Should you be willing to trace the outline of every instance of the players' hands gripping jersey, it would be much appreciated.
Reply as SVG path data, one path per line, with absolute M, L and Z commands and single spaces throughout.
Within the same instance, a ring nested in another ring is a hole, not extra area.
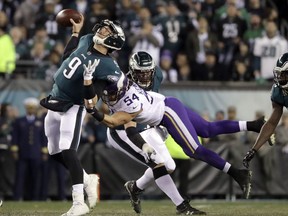
M 108 55 L 104 55 L 95 50 L 93 47 L 94 44 L 92 39 L 94 34 L 89 34 L 82 37 L 79 42 L 77 49 L 64 61 L 54 76 L 54 80 L 55 82 L 52 90 L 50 94 L 54 97 L 56 97 L 60 99 L 72 101 L 75 104 L 81 105 L 84 103 L 83 96 L 83 65 L 88 65 L 89 61 L 94 62 L 95 60 L 100 61 L 95 68 L 95 72 L 93 74 L 93 83 L 94 83 L 100 80 L 105 80 L 108 82 L 121 75 L 121 71 L 117 63 L 113 58 Z
M 140 87 L 137 84 L 133 83 L 123 97 L 115 104 L 108 108 L 114 113 L 118 111 L 121 111 L 129 113 L 134 113 L 140 111 L 142 108 L 142 112 L 136 116 L 134 120 L 138 123 L 154 126 L 159 125 L 163 117 L 164 113 L 165 103 L 164 105 L 165 96 L 151 91 L 146 92 Z

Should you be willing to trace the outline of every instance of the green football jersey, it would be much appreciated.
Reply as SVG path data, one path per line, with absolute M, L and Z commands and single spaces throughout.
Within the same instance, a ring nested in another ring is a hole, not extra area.
M 276 103 L 283 106 L 284 107 L 288 108 L 288 90 L 282 89 L 278 86 L 275 84 L 273 84 L 271 91 L 271 100 Z
M 94 43 L 93 40 L 93 34 L 89 34 L 80 38 L 79 44 L 75 50 L 71 54 L 68 58 L 63 61 L 60 67 L 57 71 L 54 76 L 54 83 L 53 88 L 50 94 L 54 97 L 60 98 L 60 99 L 72 101 L 75 104 L 81 105 L 84 104 L 83 93 L 83 72 L 84 70 L 83 65 L 88 65 L 89 60 L 93 63 L 95 59 L 100 62 L 93 73 L 93 84 L 97 86 L 97 81 L 103 80 L 106 81 L 113 80 L 121 75 L 121 70 L 115 60 L 111 56 L 102 54 L 93 48 Z
M 163 79 L 163 74 L 160 68 L 161 67 L 156 66 L 155 71 L 153 82 L 151 91 L 158 92 L 159 92 L 159 90 L 161 83 Z

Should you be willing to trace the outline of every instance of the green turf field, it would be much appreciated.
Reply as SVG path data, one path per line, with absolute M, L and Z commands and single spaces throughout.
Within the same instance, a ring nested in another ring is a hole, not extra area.
M 207 212 L 207 215 L 222 216 L 245 216 L 249 215 L 254 216 L 281 216 L 288 215 L 288 200 L 278 200 L 256 201 L 254 200 L 230 202 L 226 201 L 204 201 L 191 201 L 193 206 Z M 64 202 L 18 202 L 4 201 L 3 205 L 0 209 L 0 215 L 3 216 L 42 216 L 58 216 L 67 211 L 70 207 L 71 203 L 70 201 Z M 136 215 L 130 207 L 129 200 L 123 201 L 102 201 L 98 203 L 96 207 L 89 215 L 106 216 L 129 216 Z M 148 216 L 176 215 L 175 208 L 171 202 L 167 200 L 162 201 L 154 200 L 153 201 L 143 200 L 142 203 L 142 211 L 141 215 Z

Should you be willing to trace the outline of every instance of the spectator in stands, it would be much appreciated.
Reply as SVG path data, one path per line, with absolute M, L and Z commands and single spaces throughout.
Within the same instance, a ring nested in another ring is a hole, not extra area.
M 254 52 L 253 51 L 254 59 L 254 63 L 253 68 L 256 81 L 272 81 L 274 77 L 272 72 L 274 67 L 277 60 L 282 54 L 288 50 L 288 45 L 287 40 L 280 35 L 276 23 L 272 21 L 267 21 L 265 28 L 265 34 L 263 37 L 255 39 Z
M 180 49 L 182 49 L 184 45 L 186 33 L 186 25 L 187 21 L 185 15 L 179 10 L 175 1 L 169 0 L 166 7 L 167 15 L 165 16 L 156 16 L 154 19 L 153 23 L 159 27 L 162 34 L 164 38 L 164 44 L 162 48 L 162 50 L 168 50 L 170 51 L 172 55 L 172 59 L 175 59 L 176 55 Z M 173 64 L 175 63 L 174 61 Z
M 237 9 L 237 16 L 242 19 L 246 21 L 246 24 L 248 24 L 250 17 L 249 19 L 249 14 L 247 10 L 246 9 L 245 4 L 243 1 L 235 0 L 226 0 L 225 4 L 220 7 L 216 10 L 215 15 L 216 22 L 220 21 L 220 20 L 225 18 L 225 17 L 229 16 L 228 13 L 228 8 L 231 6 L 235 6 Z
M 74 0 L 76 1 L 71 1 L 69 7 L 70 8 L 74 9 L 80 13 L 83 14 L 88 14 L 90 9 L 90 6 L 88 1 L 86 0 Z
M 12 74 L 15 68 L 16 53 L 15 46 L 11 37 L 9 34 L 8 29 L 8 20 L 7 16 L 4 12 L 0 11 L 0 61 L 0 79 L 2 78 L 6 78 L 11 74 Z
M 221 81 L 222 74 L 222 71 L 217 61 L 217 57 L 215 52 L 213 51 L 208 51 L 210 50 L 206 51 L 206 56 L 205 63 L 201 68 L 201 74 L 199 73 L 200 71 L 197 71 L 197 72 L 199 76 L 199 80 L 204 80 L 204 81 L 208 80 L 213 81 Z M 193 74 L 194 72 L 194 68 L 191 67 L 192 71 Z
M 206 0 L 202 3 L 201 14 L 201 15 L 205 17 L 208 21 L 209 24 L 212 31 L 215 31 L 216 27 L 215 26 L 215 20 L 214 20 L 216 16 L 215 14 L 217 9 L 221 7 L 225 2 L 225 0 Z
M 10 29 L 10 34 L 12 39 L 15 46 L 16 52 L 16 60 L 20 60 L 27 59 L 29 54 L 29 52 L 26 41 L 26 36 L 25 36 L 22 28 L 20 27 L 15 26 Z
M 19 201 L 25 198 L 32 200 L 39 200 L 39 191 L 40 171 L 41 164 L 43 157 L 47 156 L 48 152 L 46 147 L 47 143 L 46 138 L 44 132 L 44 127 L 43 122 L 37 115 L 37 111 L 39 104 L 38 99 L 34 98 L 27 98 L 23 101 L 26 111 L 26 115 L 18 118 L 15 120 L 12 126 L 13 127 L 12 134 L 12 145 L 11 149 L 16 163 L 16 172 L 14 192 L 14 199 Z M 24 197 L 26 187 L 27 189 L 27 197 Z M 28 182 L 28 188 L 23 185 Z
M 197 30 L 190 32 L 187 37 L 185 47 L 190 64 L 190 66 L 193 70 L 192 80 L 204 80 L 208 79 L 205 77 L 207 77 L 205 73 L 203 73 L 203 68 L 206 61 L 206 52 L 209 51 L 216 51 L 217 47 L 217 35 L 212 32 L 209 30 L 209 26 L 206 18 L 204 17 L 199 17 L 198 22 L 198 26 Z
M 188 58 L 185 52 L 181 52 L 181 51 L 177 53 L 176 60 L 176 65 L 178 73 L 178 81 L 191 81 L 192 79 L 192 75 L 190 65 L 188 61 Z
M 239 50 L 238 55 L 237 53 L 234 60 L 234 64 L 232 72 L 232 80 L 235 81 L 253 81 L 254 79 L 253 71 L 252 66 L 252 56 L 249 51 L 249 47 L 248 44 L 243 41 L 240 41 L 239 46 Z
M 132 53 L 145 50 L 146 51 L 152 55 L 156 64 L 159 64 L 160 52 L 162 45 L 163 47 L 164 39 L 162 33 L 156 28 L 155 28 L 151 22 L 151 16 L 150 12 L 147 8 L 143 8 L 139 11 L 139 15 L 141 26 L 137 31 L 136 29 L 128 39 L 128 42 L 132 49 Z
M 263 18 L 265 14 L 265 10 L 264 10 L 262 2 L 259 0 L 249 0 L 246 9 L 247 7 L 247 10 L 250 15 L 253 14 L 257 14 L 261 19 Z
M 49 63 L 47 64 L 48 66 L 45 71 L 45 75 L 44 79 L 47 81 L 52 83 L 53 81 L 53 77 L 59 67 L 61 60 L 61 56 L 57 51 L 53 50 L 50 54 L 48 58 Z
M 162 71 L 163 75 L 163 82 L 172 83 L 177 83 L 178 81 L 178 75 L 177 71 L 173 66 L 173 59 L 172 55 L 174 55 L 168 50 L 164 50 L 162 53 L 160 60 L 160 65 L 159 65 Z
M 14 24 L 17 26 L 23 26 L 27 29 L 28 35 L 28 37 L 31 37 L 33 35 L 35 27 L 35 22 L 36 16 L 39 11 L 41 5 L 41 1 L 39 0 L 23 0 L 17 9 L 14 15 Z
M 46 30 L 48 37 L 53 40 L 60 40 L 64 42 L 66 34 L 66 28 L 64 28 L 58 25 L 56 21 L 56 16 L 57 14 L 55 9 L 56 5 L 56 4 L 55 0 L 45 0 L 45 1 L 36 17 L 35 23 L 35 27 L 39 29 L 39 26 L 44 27 Z
M 11 142 L 12 124 L 16 116 L 11 104 L 7 103 L 3 103 L 0 107 L 0 177 L 0 200 L 3 200 L 8 194 L 8 190 L 9 186 L 13 184 L 13 182 L 11 182 L 11 175 L 15 174 L 14 173 L 12 169 L 11 171 L 12 166 L 11 159 L 11 153 L 9 150 Z
M 263 37 L 262 36 L 264 32 L 264 28 L 262 22 L 262 17 L 257 14 L 251 14 L 250 18 L 250 22 L 248 26 L 248 29 L 244 32 L 243 39 L 245 41 L 249 43 L 249 49 L 252 53 L 253 52 L 255 40 L 257 38 Z
M 240 40 L 243 36 L 244 32 L 246 31 L 247 27 L 246 21 L 238 15 L 239 12 L 236 6 L 235 2 L 229 2 L 226 8 L 227 17 L 222 19 L 217 23 L 218 37 L 219 42 L 218 45 L 220 51 L 218 61 L 223 71 L 222 72 L 221 80 L 226 81 L 231 79 L 231 68 L 233 64 L 233 60 L 234 56 L 237 51 Z
M 89 12 L 86 17 L 83 28 L 82 29 L 82 33 L 83 35 L 91 32 L 91 29 L 94 27 L 95 23 L 99 23 L 102 20 L 107 19 L 111 19 L 111 16 L 108 10 L 104 7 L 103 0 L 92 0 L 90 7 L 91 8 Z
M 16 9 L 19 5 L 19 1 L 3 0 L 2 0 L 0 4 L 0 11 L 2 11 L 7 15 L 8 19 L 10 22 L 10 24 L 14 25 L 14 23 L 13 19 Z
M 55 40 L 51 39 L 48 34 L 45 26 L 37 26 L 34 36 L 28 40 L 28 43 L 29 49 L 32 49 L 37 42 L 39 42 L 43 44 L 44 45 L 45 55 L 46 55 L 52 50 L 56 43 Z
M 116 9 L 115 13 L 117 18 L 120 22 L 121 23 L 125 33 L 126 38 L 130 38 L 130 37 L 135 31 L 137 32 L 141 26 L 141 22 L 139 16 L 139 12 L 144 5 L 144 4 L 143 0 L 133 0 L 133 4 L 131 0 L 120 0 L 116 6 L 117 11 Z M 132 50 L 131 45 L 130 47 L 129 43 L 125 43 L 122 48 L 122 49 L 117 52 L 119 54 L 117 60 L 118 63 L 121 69 L 125 71 L 128 71 L 129 66 L 128 64 L 128 60 L 127 56 L 131 55 Z

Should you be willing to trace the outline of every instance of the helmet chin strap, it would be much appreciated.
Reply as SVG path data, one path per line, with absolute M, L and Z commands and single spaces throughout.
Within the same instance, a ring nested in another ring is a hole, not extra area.
M 95 34 L 93 37 L 93 41 L 95 44 L 104 45 L 104 39 L 101 38 Z

